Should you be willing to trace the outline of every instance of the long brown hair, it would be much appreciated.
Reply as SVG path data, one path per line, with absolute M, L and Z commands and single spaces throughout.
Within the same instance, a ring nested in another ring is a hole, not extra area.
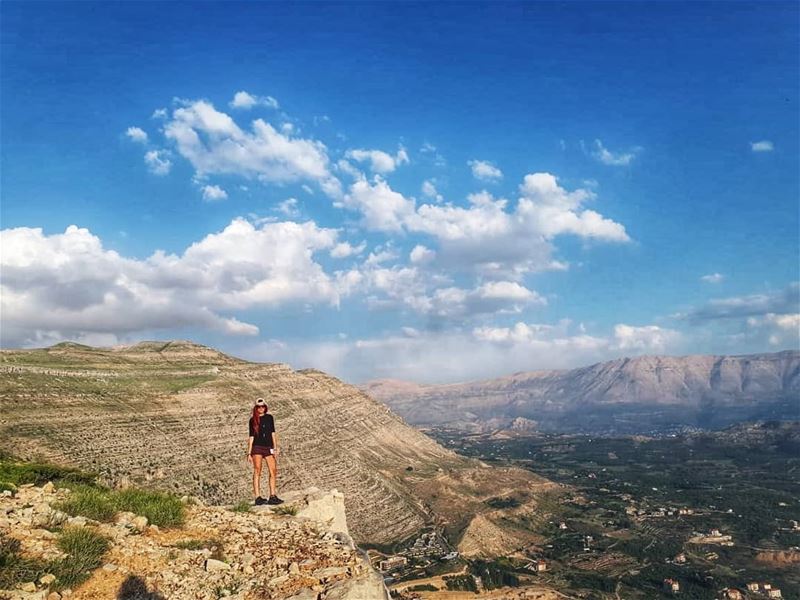
M 257 436 L 259 434 L 260 424 L 260 417 L 258 413 L 259 406 L 264 406 L 265 410 L 265 415 L 267 409 L 266 405 L 254 405 L 251 418 L 251 422 L 253 423 L 254 429 Z

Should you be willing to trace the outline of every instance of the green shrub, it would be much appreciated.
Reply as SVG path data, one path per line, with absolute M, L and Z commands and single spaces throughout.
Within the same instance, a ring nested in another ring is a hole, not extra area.
M 47 572 L 47 565 L 44 561 L 25 557 L 20 554 L 20 542 L 13 538 L 7 537 L 4 533 L 0 533 L 0 589 L 10 590 L 16 588 L 19 584 L 30 581 L 35 581 Z
M 477 585 L 473 576 L 471 575 L 454 575 L 452 576 L 445 576 L 444 579 L 447 589 L 457 591 L 471 591 L 477 594 L 478 592 Z
M 17 490 L 17 486 L 10 482 L 4 481 L 0 481 L 0 493 L 4 491 L 10 491 L 15 494 Z
M 519 586 L 519 579 L 513 572 L 513 567 L 508 560 L 502 558 L 491 561 L 477 560 L 472 563 L 471 570 L 475 575 L 480 576 L 485 588 L 489 590 L 501 587 L 508 586 L 515 587 Z
M 112 491 L 106 489 L 87 485 L 70 485 L 72 492 L 66 500 L 56 503 L 55 508 L 73 516 L 81 516 L 101 522 L 109 522 L 113 520 L 116 512 Z
M 417 584 L 419 585 L 410 586 L 406 591 L 413 592 L 429 591 L 434 592 L 440 589 L 430 584 Z
M 83 472 L 77 469 L 42 463 L 32 462 L 18 462 L 6 455 L 0 458 L 0 481 L 7 485 L 12 484 L 16 486 L 27 484 L 43 485 L 49 481 L 58 482 L 71 482 L 87 484 L 93 484 L 95 480 L 95 475 Z
M 520 502 L 516 499 L 512 497 L 496 497 L 486 500 L 485 503 L 490 507 L 498 509 L 507 508 L 515 508 L 520 506 Z
M 277 505 L 273 510 L 274 514 L 289 515 L 293 516 L 297 514 L 297 506 Z
M 102 564 L 102 558 L 109 546 L 108 540 L 93 529 L 88 527 L 72 527 L 64 529 L 58 540 L 58 547 L 68 555 L 50 564 L 50 571 L 57 577 L 54 588 L 59 589 L 76 586 L 90 577 L 93 571 Z
M 114 504 L 118 510 L 131 512 L 147 517 L 149 523 L 162 527 L 178 526 L 183 524 L 185 517 L 185 508 L 179 497 L 172 494 L 146 490 L 129 488 L 114 493 Z
M 250 513 L 251 509 L 250 501 L 244 500 L 238 503 L 230 509 L 235 512 L 246 513 Z

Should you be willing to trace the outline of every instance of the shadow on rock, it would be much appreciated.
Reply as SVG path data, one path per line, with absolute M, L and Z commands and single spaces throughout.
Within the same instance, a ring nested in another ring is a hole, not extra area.
M 121 585 L 117 595 L 117 600 L 167 600 L 162 594 L 154 591 L 148 591 L 145 581 L 140 577 L 130 575 Z

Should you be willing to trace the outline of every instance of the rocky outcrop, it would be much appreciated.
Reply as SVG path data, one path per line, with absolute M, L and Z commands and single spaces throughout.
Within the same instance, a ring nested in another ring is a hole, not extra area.
M 208 506 L 198 503 L 187 505 L 187 519 L 183 528 L 164 530 L 148 525 L 146 518 L 127 513 L 119 513 L 115 523 L 100 523 L 79 517 L 69 519 L 61 513 L 62 525 L 92 528 L 112 542 L 102 565 L 80 588 L 50 594 L 55 578 L 44 576 L 38 581 L 23 582 L 15 590 L 0 590 L 0 597 L 22 600 L 57 600 L 62 597 L 81 600 L 150 598 L 205 600 L 227 597 L 233 600 L 280 600 L 388 600 L 388 593 L 380 576 L 356 547 L 348 535 L 341 494 L 311 489 L 292 494 L 280 508 L 264 507 L 250 513 L 235 512 L 219 506 Z M 19 539 L 24 555 L 49 559 L 64 555 L 55 545 L 56 534 L 44 528 L 59 513 L 51 505 L 68 497 L 69 490 L 56 488 L 52 484 L 42 487 L 22 486 L 13 497 L 9 492 L 0 497 L 0 533 Z
M 517 374 L 492 380 L 446 385 L 418 385 L 388 380 L 376 381 L 361 386 L 371 395 L 384 402 L 411 423 L 424 426 L 447 425 L 472 429 L 486 425 L 519 428 L 513 421 L 520 417 L 536 421 L 540 429 L 568 431 L 617 429 L 628 432 L 647 431 L 661 427 L 685 425 L 716 428 L 747 420 L 800 418 L 800 351 L 785 351 L 776 353 L 739 356 L 647 356 L 620 359 L 566 371 L 539 371 Z

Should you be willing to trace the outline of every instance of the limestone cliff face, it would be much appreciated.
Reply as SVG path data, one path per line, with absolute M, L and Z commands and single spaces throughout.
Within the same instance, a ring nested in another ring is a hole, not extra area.
M 517 416 L 537 421 L 542 429 L 600 429 L 627 420 L 632 430 L 646 429 L 652 425 L 678 424 L 708 426 L 723 426 L 744 419 L 800 418 L 800 351 L 785 351 L 777 353 L 740 356 L 648 356 L 618 359 L 568 371 L 534 371 L 491 380 L 451 385 L 417 385 L 387 380 L 371 382 L 362 387 L 371 395 L 385 402 L 411 423 L 422 425 L 449 424 L 465 426 L 480 426 L 494 419 L 509 425 Z
M 351 533 L 357 541 L 383 543 L 404 539 L 426 524 L 450 518 L 451 508 L 434 506 L 428 496 L 440 496 L 440 474 L 479 471 L 488 491 L 499 486 L 496 472 L 449 451 L 413 428 L 383 405 L 356 388 L 316 370 L 294 371 L 286 365 L 249 363 L 186 341 L 107 349 L 65 344 L 42 350 L 0 352 L 0 446 L 25 458 L 40 456 L 95 471 L 109 484 L 134 483 L 195 495 L 213 504 L 251 498 L 251 468 L 246 460 L 247 424 L 255 397 L 265 397 L 275 418 L 279 441 L 279 490 L 283 492 L 315 487 L 342 491 Z M 542 480 L 529 472 L 517 473 L 518 485 L 538 485 Z M 468 521 L 473 513 L 462 513 L 454 518 Z M 478 501 L 464 510 L 481 510 Z

